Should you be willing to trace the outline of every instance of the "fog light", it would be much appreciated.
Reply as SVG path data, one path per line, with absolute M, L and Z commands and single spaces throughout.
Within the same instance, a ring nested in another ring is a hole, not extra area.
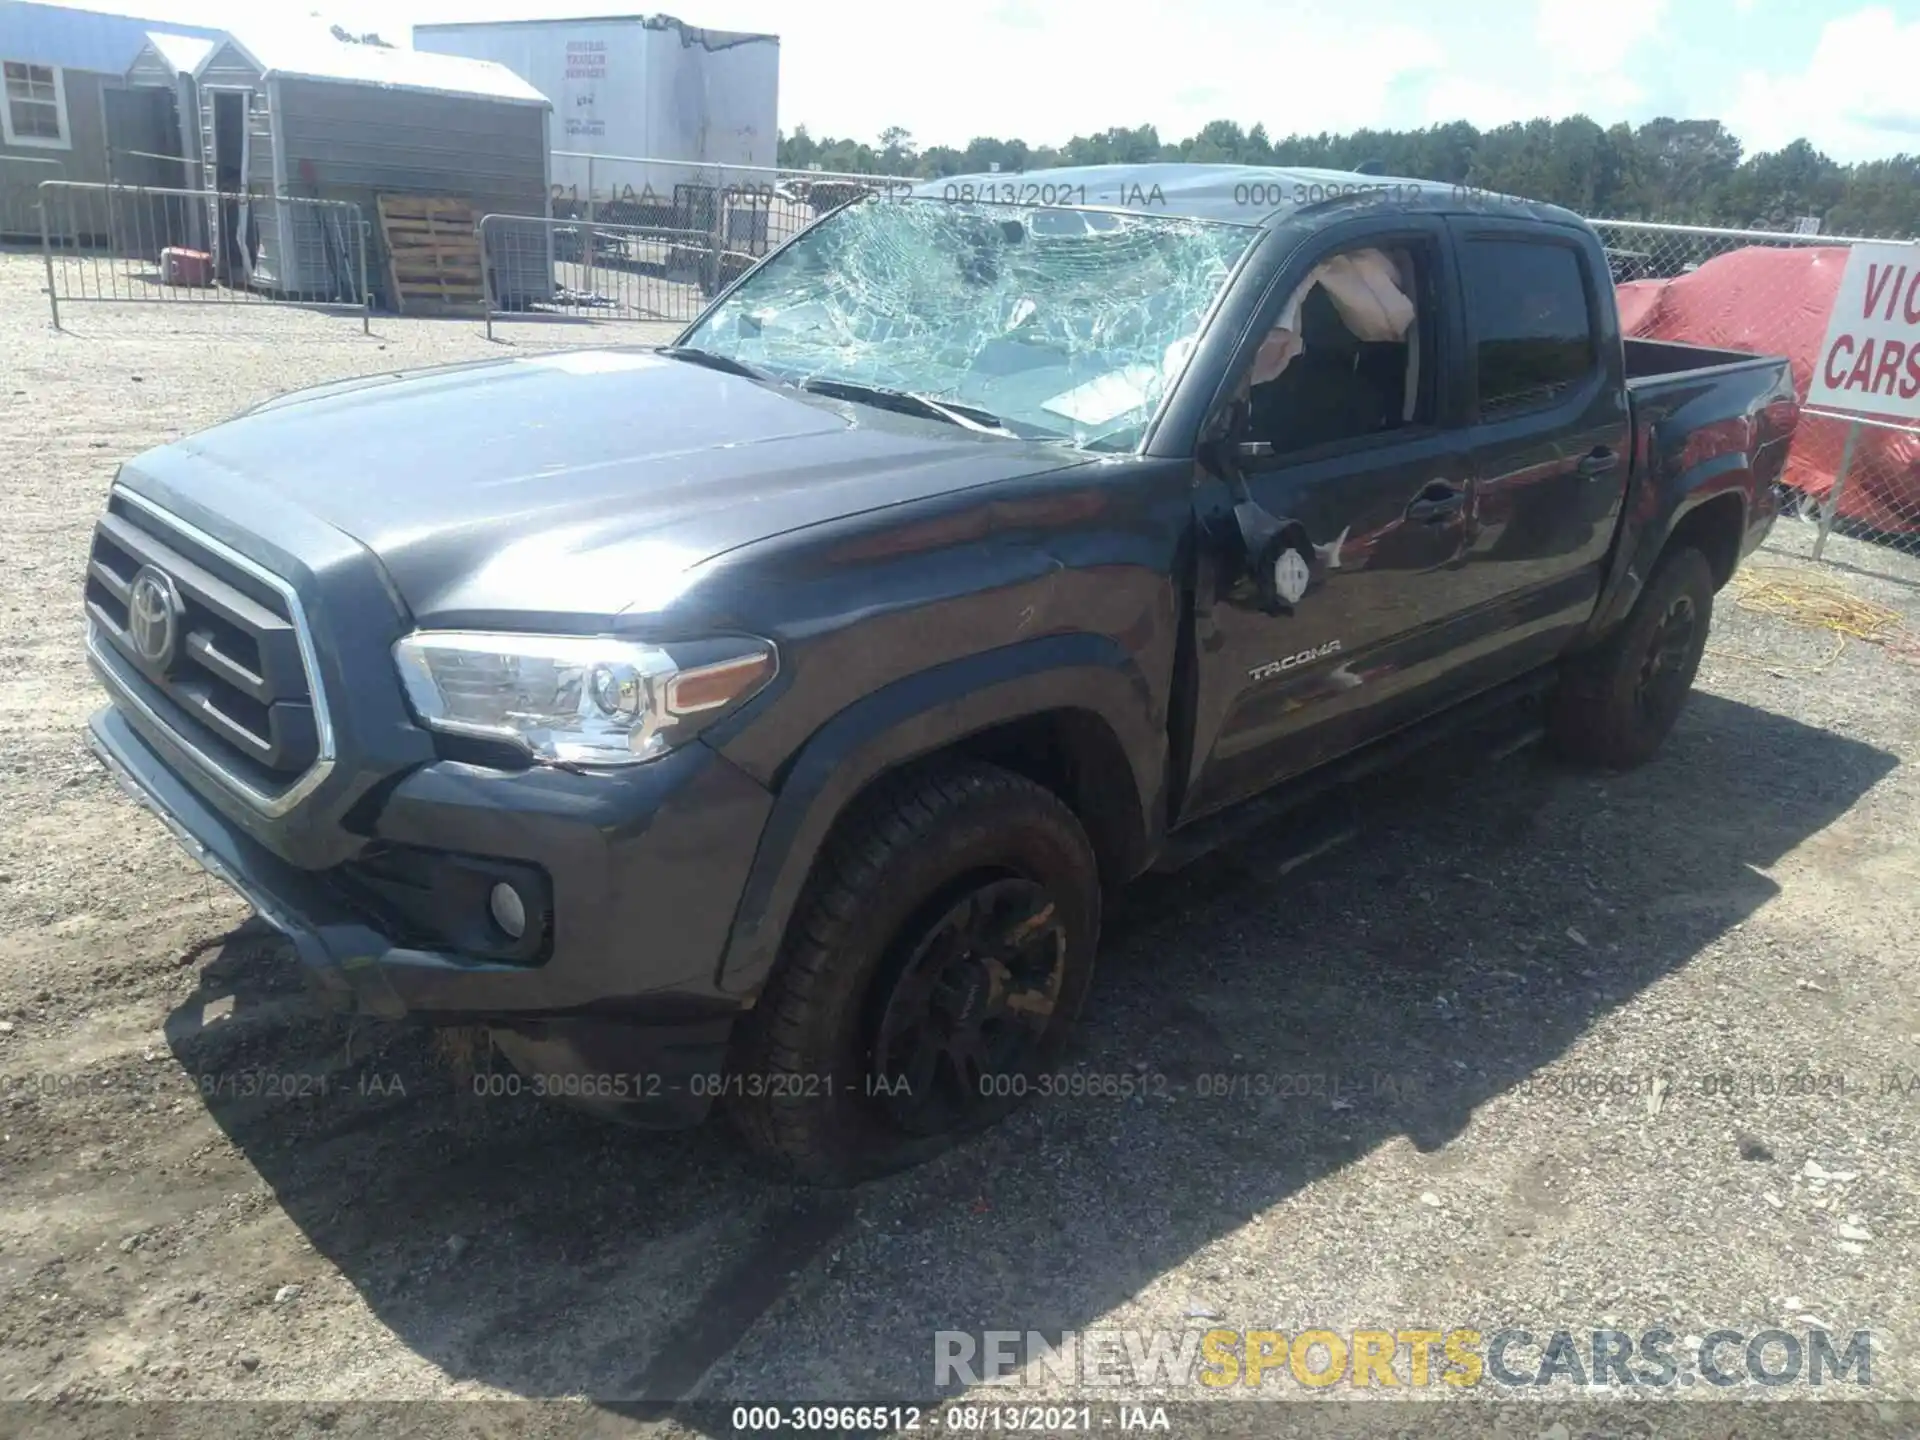
M 517 890 L 510 884 L 500 882 L 492 886 L 489 899 L 489 907 L 493 920 L 510 939 L 519 940 L 524 935 L 527 920 L 525 904 Z

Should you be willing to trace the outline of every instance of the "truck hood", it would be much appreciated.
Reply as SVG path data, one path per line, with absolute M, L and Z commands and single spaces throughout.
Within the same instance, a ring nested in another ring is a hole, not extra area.
M 372 551 L 418 624 L 498 624 L 530 614 L 596 617 L 663 608 L 701 562 L 750 542 L 835 518 L 1088 461 L 1074 450 L 997 438 L 768 386 L 645 350 L 594 350 L 363 378 L 284 396 L 128 464 L 124 477 L 138 489 L 143 472 L 189 501 L 196 471 L 226 498 L 238 487 L 262 507 L 296 506 Z

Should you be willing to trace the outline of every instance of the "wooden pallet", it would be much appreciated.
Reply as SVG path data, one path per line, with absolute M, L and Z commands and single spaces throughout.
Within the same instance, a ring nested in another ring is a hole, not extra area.
M 401 314 L 456 313 L 484 311 L 483 257 L 471 204 L 457 198 L 381 193 L 377 200 L 386 252 L 390 292 L 395 307 Z

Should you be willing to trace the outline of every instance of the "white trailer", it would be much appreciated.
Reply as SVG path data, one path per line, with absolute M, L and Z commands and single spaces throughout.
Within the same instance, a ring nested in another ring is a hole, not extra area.
M 667 16 L 431 24 L 413 28 L 414 48 L 494 61 L 516 73 L 553 102 L 549 128 L 555 206 L 569 206 L 649 187 L 664 196 L 691 177 L 690 165 L 592 164 L 581 156 L 630 157 L 768 169 L 764 177 L 724 171 L 723 185 L 770 178 L 777 161 L 778 37 L 769 35 L 701 29 Z

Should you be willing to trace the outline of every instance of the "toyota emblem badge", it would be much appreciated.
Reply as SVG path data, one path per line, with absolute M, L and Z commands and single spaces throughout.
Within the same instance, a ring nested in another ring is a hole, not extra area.
M 179 603 L 172 580 L 163 572 L 149 565 L 143 567 L 135 574 L 129 590 L 127 629 L 128 637 L 138 657 L 154 668 L 164 670 L 173 660 L 176 644 Z

